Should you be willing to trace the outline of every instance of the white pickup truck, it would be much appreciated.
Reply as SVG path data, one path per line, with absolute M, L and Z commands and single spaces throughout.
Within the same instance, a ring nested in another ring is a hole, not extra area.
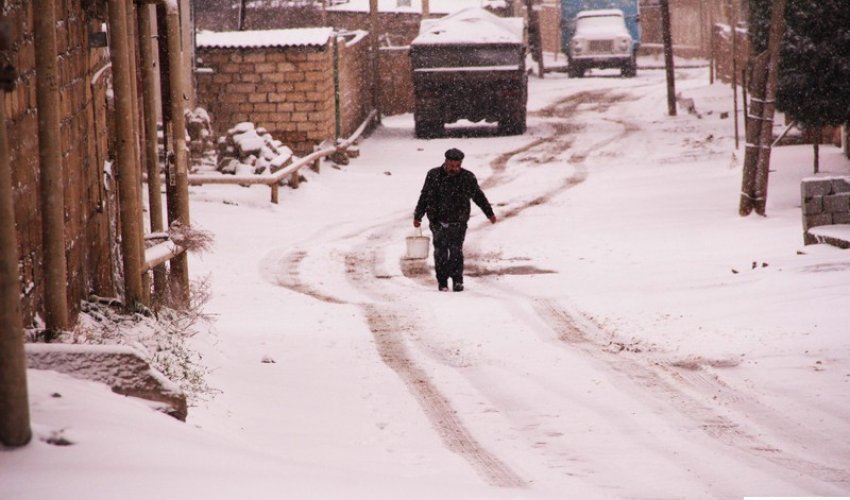
M 623 77 L 632 77 L 636 76 L 635 43 L 626 25 L 623 12 L 618 9 L 606 9 L 604 10 L 587 10 L 579 12 L 575 20 L 575 30 L 569 43 L 568 58 L 568 73 L 570 77 L 578 78 L 584 76 L 586 70 L 590 68 L 620 68 Z

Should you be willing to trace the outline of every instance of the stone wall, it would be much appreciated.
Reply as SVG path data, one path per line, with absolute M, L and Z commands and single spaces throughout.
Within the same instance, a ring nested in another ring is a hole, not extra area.
M 68 269 L 68 306 L 73 315 L 77 314 L 81 302 L 91 293 L 108 296 L 113 294 L 108 214 L 118 211 L 107 202 L 103 174 L 104 162 L 108 160 L 108 133 L 106 99 L 106 87 L 110 74 L 107 69 L 93 84 L 93 76 L 109 61 L 106 49 L 89 47 L 90 34 L 101 31 L 101 22 L 105 21 L 105 2 L 86 2 L 84 7 L 79 0 L 69 0 L 57 4 L 56 15 L 57 58 L 61 112 L 61 147 L 65 197 L 65 246 Z M 12 49 L 3 54 L 19 73 L 15 89 L 4 96 L 13 180 L 24 322 L 28 324 L 43 311 L 44 287 L 66 285 L 44 283 L 41 223 L 41 190 L 37 119 L 35 53 L 33 23 L 32 3 L 24 0 L 5 1 L 3 16 L 11 26 Z
M 250 121 L 267 130 L 277 139 L 282 141 L 300 156 L 312 152 L 313 146 L 333 137 L 335 132 L 333 52 L 330 42 L 320 47 L 209 48 L 198 47 L 199 66 L 210 70 L 197 75 L 198 103 L 210 113 L 215 133 L 221 135 L 236 123 Z
M 803 179 L 801 185 L 804 243 L 809 244 L 819 243 L 817 239 L 809 233 L 809 229 L 819 226 L 841 224 L 850 224 L 850 176 L 836 176 L 832 177 L 815 177 Z

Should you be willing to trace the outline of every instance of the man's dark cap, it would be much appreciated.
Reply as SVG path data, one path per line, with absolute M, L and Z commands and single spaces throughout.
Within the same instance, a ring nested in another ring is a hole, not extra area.
M 459 161 L 464 159 L 464 153 L 458 149 L 452 148 L 445 152 L 445 159 L 450 160 Z

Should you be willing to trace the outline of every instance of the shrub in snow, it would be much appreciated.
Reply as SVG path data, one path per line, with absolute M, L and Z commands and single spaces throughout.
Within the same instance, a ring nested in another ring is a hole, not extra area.
M 205 377 L 209 370 L 203 365 L 201 355 L 190 348 L 189 339 L 197 333 L 196 327 L 210 320 L 203 312 L 203 306 L 208 299 L 208 288 L 205 281 L 190 284 L 190 305 L 180 309 L 161 306 L 155 314 L 147 310 L 131 314 L 123 313 L 119 300 L 97 299 L 83 303 L 77 324 L 72 331 L 62 332 L 50 341 L 55 343 L 129 346 L 139 353 L 149 365 L 179 387 L 190 401 L 196 401 L 211 393 L 212 389 L 206 384 Z M 39 340 L 41 331 L 28 331 L 28 340 L 32 342 Z

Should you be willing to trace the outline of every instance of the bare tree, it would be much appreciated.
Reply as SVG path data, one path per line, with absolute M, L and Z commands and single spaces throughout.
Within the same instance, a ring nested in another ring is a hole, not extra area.
M 771 16 L 767 50 L 751 59 L 752 70 L 749 112 L 747 130 L 747 143 L 743 173 L 739 212 L 742 216 L 747 215 L 754 209 L 759 215 L 766 215 L 766 203 L 776 94 L 780 44 L 784 28 L 785 0 L 776 0 L 771 3 Z

